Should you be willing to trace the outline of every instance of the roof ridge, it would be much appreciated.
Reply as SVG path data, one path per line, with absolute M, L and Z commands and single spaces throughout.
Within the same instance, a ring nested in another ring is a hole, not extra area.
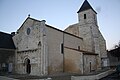
M 7 34 L 7 35 L 11 35 L 12 34 L 8 33 L 0 31 L 0 33 Z

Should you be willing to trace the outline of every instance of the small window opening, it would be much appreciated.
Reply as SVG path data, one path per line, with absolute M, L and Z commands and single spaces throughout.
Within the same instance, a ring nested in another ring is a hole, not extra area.
M 94 13 L 94 20 L 96 20 L 96 15 Z
M 80 46 L 78 46 L 78 50 L 80 50 Z
M 84 19 L 86 19 L 86 14 L 84 14 Z
M 61 52 L 63 55 L 64 50 L 63 43 L 61 45 Z

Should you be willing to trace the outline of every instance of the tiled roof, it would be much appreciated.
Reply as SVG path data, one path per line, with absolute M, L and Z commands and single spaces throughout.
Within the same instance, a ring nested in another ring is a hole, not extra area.
M 11 34 L 3 33 L 5 32 L 0 32 L 0 48 L 9 49 L 15 49 L 15 46 L 13 41 L 12 36 Z
M 116 57 L 120 57 L 120 47 L 117 48 L 109 51 L 107 52 L 114 56 Z
M 80 8 L 77 13 L 90 9 L 92 9 L 96 14 L 96 12 L 91 6 L 87 0 L 85 0 Z

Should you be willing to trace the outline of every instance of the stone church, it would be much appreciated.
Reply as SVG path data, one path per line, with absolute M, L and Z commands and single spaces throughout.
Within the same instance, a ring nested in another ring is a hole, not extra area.
M 11 63 L 9 60 L 5 60 L 1 63 L 0 61 L 1 67 L 3 62 L 8 64 L 12 63 L 12 71 L 21 74 L 40 75 L 44 75 L 60 73 L 73 73 L 86 74 L 96 70 L 98 70 L 102 68 L 107 66 L 107 61 L 106 44 L 105 40 L 100 31 L 97 22 L 97 13 L 91 6 L 87 0 L 85 0 L 80 8 L 77 13 L 78 13 L 78 23 L 71 25 L 68 27 L 63 31 L 47 24 L 45 22 L 47 21 L 43 20 L 38 20 L 34 19 L 29 16 L 24 22 L 21 26 L 16 32 L 12 33 L 11 37 L 13 41 L 11 45 L 12 47 L 13 45 L 12 49 L 9 49 L 5 47 L 5 49 L 1 47 L 0 50 L 1 55 L 2 54 L 2 49 L 5 50 L 8 55 L 7 50 L 10 50 L 11 52 L 12 57 L 10 57 Z

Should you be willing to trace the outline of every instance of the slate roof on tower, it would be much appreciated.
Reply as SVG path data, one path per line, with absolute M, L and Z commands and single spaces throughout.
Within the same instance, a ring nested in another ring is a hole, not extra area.
M 85 0 L 80 8 L 77 13 L 90 9 L 92 9 L 96 14 L 96 12 L 91 6 L 87 0 Z

